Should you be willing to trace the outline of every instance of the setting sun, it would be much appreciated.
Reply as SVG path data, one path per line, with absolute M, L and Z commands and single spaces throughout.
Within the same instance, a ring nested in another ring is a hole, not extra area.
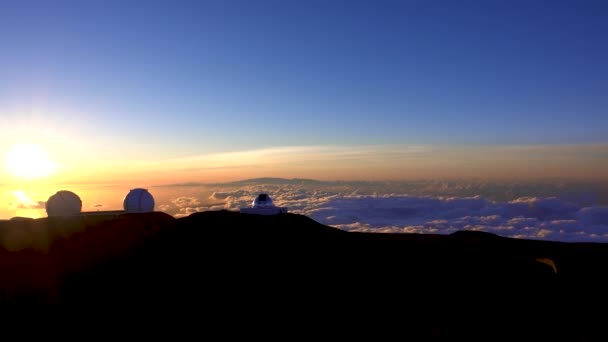
M 18 144 L 11 147 L 6 155 L 5 164 L 8 171 L 16 177 L 28 179 L 33 179 L 47 177 L 53 174 L 57 167 L 50 159 L 46 151 L 40 145 L 32 144 Z

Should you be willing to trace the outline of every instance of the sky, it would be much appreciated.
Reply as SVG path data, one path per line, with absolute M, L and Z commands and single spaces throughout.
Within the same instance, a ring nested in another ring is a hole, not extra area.
M 402 180 L 428 178 L 544 179 L 558 177 L 601 180 L 608 179 L 608 4 L 604 1 L 137 1 L 4 1 L 0 1 L 0 155 L 22 155 L 7 162 L 0 172 L 0 185 L 18 188 L 35 182 L 64 184 L 117 183 L 146 186 L 187 182 L 217 182 L 259 177 L 312 178 L 326 180 Z M 14 148 L 20 144 L 38 145 L 38 149 Z

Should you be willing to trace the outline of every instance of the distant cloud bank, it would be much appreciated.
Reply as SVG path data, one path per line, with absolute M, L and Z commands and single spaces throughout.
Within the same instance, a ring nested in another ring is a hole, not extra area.
M 602 194 L 591 184 L 574 184 L 562 182 L 530 183 L 495 183 L 452 181 L 397 182 L 393 183 L 368 182 L 319 182 L 302 180 L 286 181 L 264 179 L 259 181 L 232 183 L 214 186 L 200 186 L 201 196 L 175 198 L 159 208 L 178 217 L 185 216 L 200 211 L 225 209 L 234 210 L 248 205 L 259 192 L 269 192 L 277 205 L 286 206 L 293 212 L 306 215 L 322 223 L 349 231 L 368 232 L 449 234 L 459 230 L 475 230 L 489 232 L 508 237 L 565 241 L 587 241 L 608 242 L 608 206 L 601 202 Z

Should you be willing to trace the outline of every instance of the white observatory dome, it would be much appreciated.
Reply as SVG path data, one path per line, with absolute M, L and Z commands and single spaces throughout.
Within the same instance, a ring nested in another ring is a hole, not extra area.
M 272 200 L 269 195 L 262 193 L 257 196 L 254 200 L 252 204 L 253 209 L 254 208 L 259 208 L 274 207 L 274 205 Z
M 155 203 L 154 199 L 150 192 L 147 189 L 138 188 L 130 190 L 124 200 L 124 210 L 128 213 L 141 213 L 150 212 L 154 211 Z
M 240 208 L 240 213 L 246 214 L 267 215 L 275 215 L 289 212 L 287 207 L 279 207 L 275 206 L 271 198 L 268 194 L 260 193 L 254 200 L 250 208 Z
M 82 202 L 78 195 L 70 191 L 62 190 L 51 196 L 48 200 L 46 204 L 46 209 L 48 217 L 69 216 L 76 215 L 80 214 L 82 207 Z

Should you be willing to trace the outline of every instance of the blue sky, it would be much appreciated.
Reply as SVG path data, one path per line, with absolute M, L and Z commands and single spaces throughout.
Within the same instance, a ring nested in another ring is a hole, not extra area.
M 608 4 L 604 1 L 76 1 L 5 1 L 0 2 L 0 109 L 5 122 L 27 126 L 33 123 L 70 134 L 87 146 L 103 151 L 127 151 L 123 146 L 133 146 L 139 154 L 172 157 L 287 146 L 330 145 L 504 145 L 608 143 Z

